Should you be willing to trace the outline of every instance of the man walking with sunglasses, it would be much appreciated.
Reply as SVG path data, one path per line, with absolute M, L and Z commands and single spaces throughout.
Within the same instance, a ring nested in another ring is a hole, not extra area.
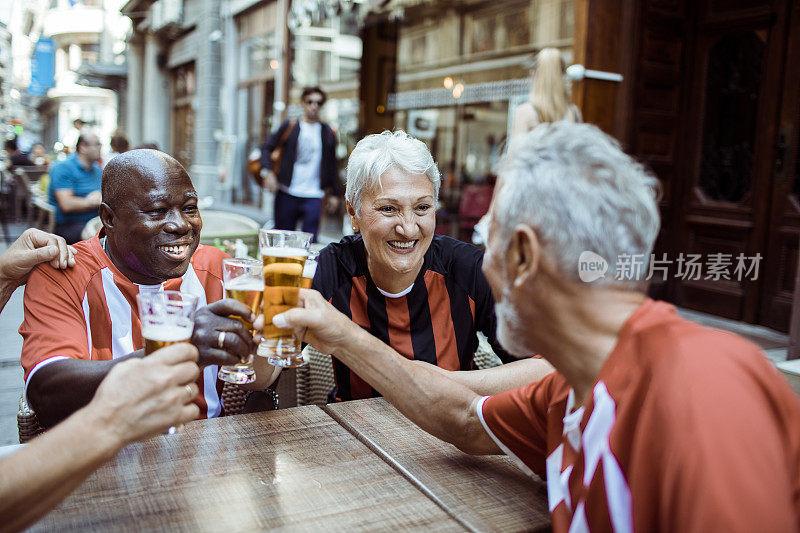
M 298 222 L 302 220 L 302 230 L 313 234 L 316 242 L 323 200 L 327 195 L 327 209 L 332 214 L 338 209 L 338 177 L 335 150 L 336 143 L 334 133 L 328 125 L 320 121 L 320 111 L 326 100 L 326 95 L 320 87 L 308 87 L 303 89 L 301 97 L 304 113 L 302 120 L 286 120 L 267 140 L 261 148 L 261 163 L 265 187 L 275 194 L 274 215 L 276 229 L 296 230 Z M 278 149 L 281 153 L 277 174 L 272 170 L 275 157 L 270 156 Z

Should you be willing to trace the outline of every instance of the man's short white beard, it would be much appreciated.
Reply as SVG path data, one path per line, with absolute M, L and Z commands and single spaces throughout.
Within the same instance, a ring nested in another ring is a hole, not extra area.
M 510 303 L 511 295 L 510 287 L 504 286 L 500 301 L 496 303 L 495 310 L 497 321 L 497 337 L 503 348 L 511 354 L 517 357 L 523 357 L 531 355 L 532 351 L 524 346 L 523 339 L 524 324 L 519 314 Z

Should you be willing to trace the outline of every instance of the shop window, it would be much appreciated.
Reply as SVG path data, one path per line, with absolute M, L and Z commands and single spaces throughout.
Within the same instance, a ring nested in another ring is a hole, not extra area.
M 532 42 L 533 30 L 531 15 L 531 7 L 527 5 L 522 5 L 516 8 L 507 8 L 501 11 L 493 10 L 494 11 L 476 13 L 467 19 L 467 36 L 468 50 L 470 54 L 481 54 L 495 52 L 504 52 L 515 48 L 526 47 Z
M 244 79 L 252 78 L 260 76 L 269 70 L 274 70 L 272 65 L 270 64 L 273 60 L 278 61 L 275 32 L 273 31 L 264 35 L 247 40 L 243 45 L 246 56 L 246 62 L 243 75 Z
M 93 64 L 98 62 L 100 57 L 100 47 L 99 43 L 88 43 L 80 45 L 80 55 L 81 63 Z
M 574 35 L 574 0 L 562 0 L 560 7 L 560 20 L 559 39 L 572 39 Z

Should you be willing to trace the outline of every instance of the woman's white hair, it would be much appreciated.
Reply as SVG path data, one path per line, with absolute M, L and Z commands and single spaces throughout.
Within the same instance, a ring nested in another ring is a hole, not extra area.
M 497 171 L 503 182 L 493 208 L 502 248 L 507 248 L 514 228 L 520 224 L 528 225 L 536 231 L 546 255 L 567 279 L 578 280 L 579 257 L 583 251 L 595 252 L 608 261 L 611 270 L 594 284 L 640 287 L 643 279 L 614 279 L 614 266 L 620 257 L 641 255 L 644 262 L 642 268 L 645 274 L 660 223 L 657 199 L 659 192 L 658 181 L 644 167 L 622 151 L 617 141 L 590 124 L 559 123 L 538 125 L 533 131 L 513 140 Z
M 348 159 L 345 198 L 352 206 L 359 217 L 364 192 L 381 186 L 381 176 L 389 169 L 395 167 L 412 174 L 426 174 L 432 183 L 434 190 L 434 201 L 437 201 L 441 182 L 440 173 L 426 145 L 403 131 L 399 130 L 395 132 L 385 131 L 380 134 L 368 135 L 358 142 Z

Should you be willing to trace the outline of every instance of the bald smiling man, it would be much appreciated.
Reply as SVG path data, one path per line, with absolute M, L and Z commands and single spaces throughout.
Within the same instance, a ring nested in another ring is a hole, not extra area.
M 253 339 L 241 322 L 229 316 L 239 316 L 249 321 L 255 318 L 246 306 L 233 300 L 223 298 L 221 261 L 226 255 L 215 248 L 200 245 L 202 221 L 197 204 L 197 194 L 185 169 L 174 158 L 155 150 L 132 150 L 116 157 L 107 164 L 102 177 L 102 203 L 98 211 L 103 225 L 96 237 L 76 244 L 76 267 L 63 272 L 43 264 L 32 273 L 24 299 L 25 319 L 19 330 L 24 340 L 22 354 L 27 398 L 43 425 L 49 427 L 88 403 L 102 380 L 114 365 L 129 358 L 144 356 L 136 298 L 139 291 L 178 290 L 196 295 L 199 300 L 191 342 L 199 350 L 199 365 L 204 368 L 197 382 L 199 391 L 194 401 L 200 409 L 200 418 L 218 417 L 224 410 L 221 400 L 222 383 L 217 380 L 218 366 L 238 363 L 254 351 Z M 277 371 L 261 358 L 253 358 L 258 380 L 242 388 L 261 391 L 277 377 Z

